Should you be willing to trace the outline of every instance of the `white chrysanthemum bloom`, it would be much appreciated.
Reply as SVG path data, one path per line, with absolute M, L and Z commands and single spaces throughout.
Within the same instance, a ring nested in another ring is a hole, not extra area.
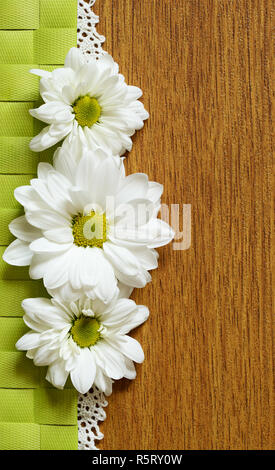
M 48 124 L 37 136 L 32 139 L 30 146 L 33 151 L 42 151 L 50 147 L 68 136 L 69 141 L 75 135 L 81 142 L 92 150 L 98 147 L 111 150 L 113 154 L 123 154 L 125 150 L 131 150 L 132 144 L 131 137 L 135 131 L 143 127 L 143 121 L 149 117 L 142 103 L 138 99 L 142 94 L 140 89 L 126 84 L 123 75 L 119 74 L 118 66 L 107 53 L 97 60 L 93 58 L 86 64 L 82 54 L 78 49 L 72 48 L 67 55 L 64 68 L 57 69 L 52 72 L 41 70 L 32 70 L 31 72 L 41 77 L 40 84 L 40 92 L 45 104 L 36 109 L 30 111 L 32 116 Z
M 25 311 L 24 320 L 26 324 L 31 330 L 24 335 L 16 344 L 18 350 L 27 350 L 27 357 L 33 360 L 36 366 L 49 366 L 47 372 L 46 379 L 56 387 L 62 389 L 69 375 L 74 386 L 80 393 L 85 393 L 94 385 L 108 395 L 112 393 L 112 381 L 124 377 L 132 380 L 137 376 L 133 362 L 141 363 L 144 359 L 143 350 L 138 342 L 126 334 L 141 324 L 148 318 L 149 312 L 145 306 L 138 305 L 132 300 L 124 298 L 116 298 L 109 304 L 105 304 L 97 300 L 82 298 L 75 302 L 65 303 L 56 299 L 36 298 L 23 300 L 22 305 Z
M 15 189 L 15 198 L 25 207 L 25 215 L 14 220 L 9 226 L 10 230 L 17 238 L 5 251 L 3 258 L 9 264 L 20 266 L 30 265 L 30 278 L 35 279 L 43 278 L 45 286 L 54 295 L 60 295 L 64 298 L 76 299 L 84 293 L 89 297 L 109 302 L 118 290 L 117 281 L 132 287 L 143 287 L 152 279 L 148 271 L 158 267 L 158 254 L 154 249 L 169 243 L 175 234 L 169 225 L 157 217 L 160 207 L 160 199 L 163 189 L 162 185 L 148 181 L 147 174 L 137 173 L 125 177 L 123 161 L 119 163 L 112 157 L 104 157 L 104 153 L 100 151 L 93 155 L 85 155 L 78 163 L 62 147 L 57 152 L 54 159 L 54 166 L 41 162 L 38 167 L 38 178 L 31 180 L 30 186 L 23 186 Z

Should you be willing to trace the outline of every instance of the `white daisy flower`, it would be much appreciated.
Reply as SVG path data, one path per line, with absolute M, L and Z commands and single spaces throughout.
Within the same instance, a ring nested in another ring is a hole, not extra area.
M 132 300 L 124 298 L 117 298 L 109 304 L 105 304 L 97 300 L 82 298 L 75 302 L 65 303 L 56 299 L 36 298 L 23 300 L 22 305 L 25 311 L 24 320 L 26 324 L 31 330 L 24 335 L 16 344 L 18 350 L 27 350 L 27 357 L 33 360 L 36 366 L 49 366 L 47 372 L 46 379 L 56 387 L 62 389 L 69 375 L 74 386 L 80 393 L 85 393 L 94 385 L 108 396 L 112 391 L 112 382 L 123 377 L 134 380 L 136 373 L 133 361 L 140 363 L 144 360 L 143 351 L 139 343 L 134 339 L 127 335 L 129 331 L 143 323 L 148 318 L 149 312 L 145 306 L 138 305 Z
M 61 295 L 74 300 L 84 293 L 89 297 L 109 302 L 118 290 L 117 281 L 132 287 L 143 287 L 152 279 L 148 271 L 158 267 L 158 255 L 154 248 L 168 244 L 175 234 L 169 225 L 157 217 L 160 207 L 160 199 L 163 189 L 162 185 L 148 181 L 147 174 L 137 173 L 125 177 L 123 161 L 119 165 L 113 157 L 106 156 L 101 150 L 92 155 L 84 155 L 78 163 L 62 148 L 55 153 L 54 166 L 41 162 L 38 167 L 38 178 L 31 180 L 30 186 L 23 186 L 15 189 L 15 198 L 25 207 L 25 215 L 14 220 L 9 226 L 10 230 L 17 238 L 5 251 L 3 258 L 9 264 L 20 266 L 30 265 L 30 278 L 35 279 L 43 278 L 45 286 L 54 295 Z
M 125 150 L 131 150 L 132 146 L 131 137 L 135 131 L 143 127 L 143 121 L 149 117 L 142 103 L 138 99 L 143 94 L 140 89 L 126 84 L 123 75 L 119 74 L 118 66 L 108 54 L 104 55 L 98 60 L 92 58 L 87 64 L 82 54 L 77 48 L 72 48 L 67 55 L 64 68 L 57 69 L 52 72 L 41 70 L 31 70 L 31 72 L 41 77 L 40 86 L 40 92 L 45 104 L 36 109 L 30 110 L 32 116 L 48 124 L 37 136 L 32 139 L 30 146 L 33 151 L 42 151 L 52 146 L 66 137 L 70 140 L 74 136 L 78 137 L 82 143 L 92 149 L 99 147 L 111 150 L 113 154 L 123 154 Z

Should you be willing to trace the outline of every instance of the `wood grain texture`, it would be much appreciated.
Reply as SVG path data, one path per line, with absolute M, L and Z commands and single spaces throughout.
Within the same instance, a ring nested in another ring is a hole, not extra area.
M 126 161 L 127 172 L 148 172 L 150 179 L 164 183 L 164 203 L 192 204 L 192 247 L 186 251 L 172 251 L 172 244 L 160 250 L 159 269 L 152 273 L 152 283 L 142 290 L 135 290 L 133 296 L 138 303 L 148 305 L 152 314 L 148 322 L 133 333 L 143 346 L 147 360 L 137 368 L 138 374 L 135 382 L 123 381 L 116 384 L 107 409 L 107 420 L 100 426 L 106 437 L 98 446 L 102 449 L 274 449 L 272 394 L 271 213 L 271 93 L 270 84 L 271 62 L 271 1 L 262 0 L 97 0 L 94 11 L 101 16 L 98 31 L 106 36 L 105 49 L 113 55 L 128 83 L 140 86 L 144 92 L 143 101 L 151 116 L 144 129 L 135 135 L 133 148 Z

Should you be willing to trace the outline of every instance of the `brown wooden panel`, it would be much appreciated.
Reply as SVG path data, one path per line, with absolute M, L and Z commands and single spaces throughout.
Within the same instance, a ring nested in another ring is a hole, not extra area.
M 192 247 L 186 251 L 173 251 L 171 245 L 160 250 L 160 268 L 153 273 L 153 282 L 144 289 L 134 292 L 135 301 L 149 305 L 152 317 L 134 334 L 143 344 L 146 356 L 145 363 L 138 367 L 138 378 L 132 383 L 126 380 L 116 384 L 107 409 L 107 419 L 101 427 L 105 434 L 100 449 L 272 449 L 272 372 L 271 289 L 271 100 L 270 80 L 271 56 L 270 23 L 271 1 L 264 0 L 97 0 L 94 10 L 100 17 L 98 31 L 107 37 L 105 49 L 113 55 L 128 83 L 140 86 L 144 92 L 144 102 L 151 115 L 143 130 L 135 135 L 133 148 L 126 161 L 127 172 L 147 172 L 151 179 L 164 183 L 165 188 L 163 202 L 168 203 L 192 204 Z

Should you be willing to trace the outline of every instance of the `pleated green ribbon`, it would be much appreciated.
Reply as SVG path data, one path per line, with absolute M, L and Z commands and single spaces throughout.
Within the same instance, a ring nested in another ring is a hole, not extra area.
M 29 148 L 30 139 L 39 132 L 41 125 L 30 116 L 29 109 L 35 107 L 39 98 L 39 80 L 29 73 L 29 69 L 40 67 L 50 70 L 63 65 L 66 54 L 71 47 L 76 46 L 77 28 L 77 0 L 1 0 L 0 7 L 0 189 L 0 373 L 0 450 L 31 450 L 39 449 L 48 450 L 77 449 L 77 394 L 70 384 L 62 391 L 54 389 L 45 379 L 46 368 L 35 367 L 32 361 L 26 358 L 25 353 L 15 350 L 15 343 L 27 330 L 22 318 L 23 312 L 20 304 L 24 298 L 47 295 L 41 282 L 30 280 L 27 266 L 23 268 L 10 266 L 3 262 L 2 255 L 6 247 L 13 239 L 8 229 L 8 224 L 15 218 L 22 214 L 22 209 L 13 196 L 14 189 L 18 186 L 28 184 L 30 179 L 35 175 L 39 161 L 52 161 L 53 149 L 39 154 L 33 153 Z

